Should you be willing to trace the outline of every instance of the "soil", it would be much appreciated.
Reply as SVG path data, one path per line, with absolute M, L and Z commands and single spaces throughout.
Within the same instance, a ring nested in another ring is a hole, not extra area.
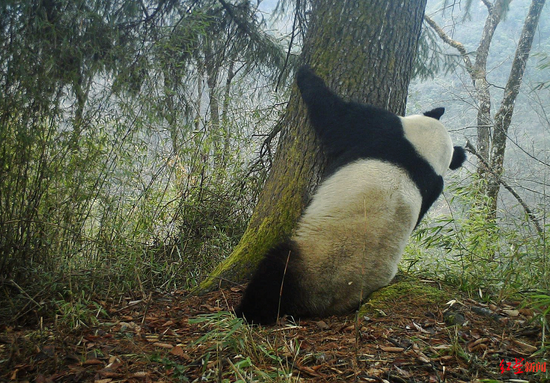
M 190 296 L 186 291 L 141 293 L 139 298 L 127 296 L 111 301 L 98 300 L 90 303 L 89 312 L 98 314 L 93 323 L 70 329 L 53 320 L 39 322 L 32 326 L 0 325 L 0 381 L 71 382 L 156 382 L 187 381 L 191 382 L 278 381 L 329 382 L 428 382 L 523 381 L 546 381 L 546 355 L 536 354 L 541 346 L 541 328 L 533 324 L 533 311 L 521 308 L 517 302 L 487 304 L 465 297 L 432 281 L 419 281 L 415 284 L 389 286 L 364 306 L 360 313 L 336 317 L 307 319 L 295 322 L 285 317 L 276 326 L 264 327 L 248 326 L 228 312 L 239 302 L 244 287 L 223 289 L 201 296 Z M 425 294 L 417 286 L 430 289 Z M 431 295 L 436 289 L 444 294 Z

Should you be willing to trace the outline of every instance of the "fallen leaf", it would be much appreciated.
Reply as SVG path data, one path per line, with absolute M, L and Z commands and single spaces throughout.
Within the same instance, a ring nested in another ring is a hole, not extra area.
M 172 349 L 174 346 L 168 343 L 156 342 L 152 345 L 163 348 Z
M 429 332 L 424 329 L 419 325 L 413 321 L 413 323 L 412 321 L 414 327 L 419 331 L 423 333 L 429 334 Z
M 204 304 L 200 306 L 202 307 L 200 308 L 206 308 L 208 311 L 213 312 L 218 312 L 223 310 L 222 308 L 218 307 L 212 307 L 212 306 L 208 304 Z
M 147 372 L 137 372 L 133 374 L 132 373 L 131 377 L 138 378 L 145 378 L 150 374 Z
M 520 314 L 527 316 L 532 316 L 534 315 L 534 311 L 531 309 L 525 308 L 523 308 L 519 310 Z
M 330 328 L 327 323 L 321 320 L 321 321 L 314 322 L 318 328 L 322 330 L 325 330 Z
M 183 348 L 179 346 L 176 346 L 171 349 L 170 353 L 176 356 L 183 357 L 184 353 Z
M 404 350 L 404 348 L 400 347 L 388 347 L 380 346 L 380 349 L 386 352 L 403 352 Z
M 407 379 L 411 377 L 412 375 L 407 371 L 402 369 L 395 365 L 394 366 L 394 367 L 398 373 L 398 374 Z
M 519 316 L 520 312 L 518 310 L 512 309 L 505 309 L 501 310 L 508 316 L 511 317 L 515 317 Z
M 470 344 L 469 347 L 473 347 L 479 345 L 481 343 L 489 342 L 489 339 L 487 338 L 480 338 Z
M 98 359 L 88 359 L 81 364 L 86 365 L 99 365 L 104 363 Z
M 523 349 L 523 350 L 527 352 L 532 353 L 536 352 L 539 349 L 536 347 L 531 345 L 515 339 L 513 339 L 512 342 L 516 345 Z
M 152 342 L 157 342 L 158 340 L 158 335 L 155 335 L 149 334 L 145 336 L 146 340 L 149 342 L 154 343 Z

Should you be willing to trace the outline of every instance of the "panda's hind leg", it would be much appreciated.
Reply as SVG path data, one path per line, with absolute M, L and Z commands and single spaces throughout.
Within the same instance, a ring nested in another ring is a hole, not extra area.
M 277 318 L 285 314 L 298 314 L 302 305 L 298 274 L 296 268 L 296 261 L 299 255 L 294 242 L 288 241 L 270 250 L 261 261 L 252 278 L 236 311 L 236 316 L 245 318 L 249 323 L 260 324 L 272 324 L 276 322 Z

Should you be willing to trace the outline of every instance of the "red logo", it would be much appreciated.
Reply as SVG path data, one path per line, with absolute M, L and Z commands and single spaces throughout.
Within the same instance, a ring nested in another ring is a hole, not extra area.
M 546 362 L 538 362 L 534 363 L 530 362 L 525 362 L 524 366 L 524 358 L 519 359 L 515 357 L 515 362 L 507 362 L 501 359 L 500 366 L 500 370 L 502 375 L 506 372 L 512 372 L 516 375 L 524 373 L 546 372 Z

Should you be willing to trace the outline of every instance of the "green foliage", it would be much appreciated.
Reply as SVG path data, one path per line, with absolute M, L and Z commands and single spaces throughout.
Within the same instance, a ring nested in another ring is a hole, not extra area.
M 272 382 L 293 382 L 298 380 L 292 373 L 292 367 L 301 352 L 299 340 L 293 339 L 285 339 L 274 344 L 268 330 L 266 332 L 258 331 L 226 311 L 217 313 L 202 315 L 189 320 L 189 322 L 208 330 L 204 335 L 188 346 L 191 347 L 201 345 L 206 346 L 202 360 L 212 360 L 223 361 L 230 364 L 233 376 L 226 378 L 227 373 L 223 374 L 224 381 L 231 381 L 235 380 L 239 382 L 255 381 Z M 219 376 L 220 372 L 213 368 L 207 368 L 204 362 L 203 380 L 208 380 L 212 377 Z
M 448 74 L 453 72 L 460 63 L 460 57 L 455 54 L 449 54 L 442 49 L 439 36 L 429 26 L 424 25 L 418 44 L 417 52 L 414 59 L 413 78 L 424 80 L 433 79 L 437 74 L 441 73 Z
M 101 293 L 157 288 L 186 288 L 194 286 L 228 252 L 241 235 L 267 170 L 260 162 L 249 170 L 249 162 L 261 143 L 257 137 L 267 132 L 281 109 L 272 105 L 281 101 L 268 92 L 268 78 L 274 77 L 272 69 L 282 65 L 282 49 L 262 32 L 262 19 L 248 0 L 225 6 L 212 0 L 173 2 L 78 1 L 60 0 L 37 2 L 1 2 L 0 6 L 0 116 L 0 249 L 1 315 L 11 318 L 31 313 L 29 303 L 41 316 L 48 307 L 71 327 L 87 323 L 86 302 L 62 295 L 68 304 L 62 303 L 55 287 L 50 294 L 44 286 L 53 280 L 59 285 L 70 283 L 73 273 L 84 273 L 94 282 L 71 286 L 73 297 L 94 289 Z M 37 294 L 50 304 L 31 303 Z M 252 51 L 259 61 L 245 59 Z M 204 73 L 206 63 L 212 71 Z M 257 91 L 249 92 L 252 83 Z
M 85 296 L 82 293 L 81 296 L 74 298 L 76 299 L 66 300 L 66 299 L 55 301 L 57 311 L 56 318 L 56 325 L 61 328 L 76 329 L 83 326 L 87 327 L 99 324 L 98 323 L 97 316 L 101 314 L 106 315 L 105 311 L 95 302 L 87 300 Z
M 485 291 L 498 300 L 507 297 L 519 291 L 542 286 L 548 287 L 549 279 L 547 263 L 548 251 L 543 239 L 535 231 L 530 229 L 527 219 L 497 223 L 486 219 L 489 207 L 486 198 L 480 193 L 482 181 L 478 180 L 466 186 L 451 185 L 448 192 L 454 196 L 449 202 L 453 205 L 453 215 L 434 217 L 415 231 L 405 255 L 409 270 L 423 271 L 428 270 L 434 277 L 446 279 L 466 291 L 475 292 Z
M 185 382 L 189 381 L 186 375 L 188 368 L 186 366 L 173 361 L 165 357 L 160 357 L 162 356 L 156 354 L 151 356 L 150 360 L 157 363 L 162 364 L 166 370 L 171 370 L 171 377 L 176 380 L 181 382 Z
M 548 333 L 550 330 L 550 293 L 548 290 L 544 291 L 539 290 L 531 293 L 528 293 L 524 305 L 535 310 L 535 314 L 534 321 L 540 323 L 542 328 L 541 347 L 539 351 L 536 354 L 544 357 L 550 355 L 550 342 L 548 338 Z

